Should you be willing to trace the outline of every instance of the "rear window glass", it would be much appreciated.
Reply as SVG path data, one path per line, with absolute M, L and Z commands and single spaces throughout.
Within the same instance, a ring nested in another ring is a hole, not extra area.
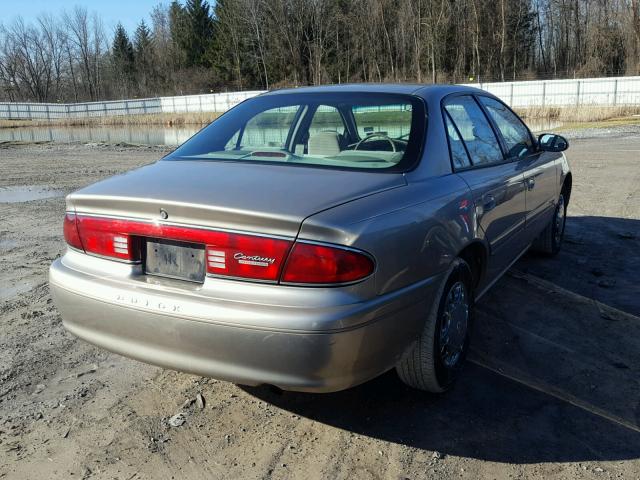
M 319 105 L 313 116 L 309 129 L 309 134 L 316 134 L 322 131 L 332 131 L 344 135 L 345 131 L 345 124 L 339 111 L 334 106 Z
M 409 103 L 401 103 L 387 105 L 371 106 L 353 105 L 352 112 L 359 136 L 363 138 L 376 132 L 380 132 L 395 138 L 404 138 L 410 134 L 412 118 L 412 105 Z
M 269 162 L 337 168 L 402 171 L 418 160 L 426 124 L 424 104 L 419 98 L 408 95 L 332 92 L 317 93 L 287 93 L 260 96 L 244 102 L 223 115 L 193 137 L 165 159 L 172 160 L 194 160 L 257 162 Z
M 286 141 L 287 134 L 296 116 L 298 109 L 296 106 L 270 109 L 260 113 L 247 122 L 242 133 L 241 138 L 240 146 L 245 148 L 266 146 L 273 147 L 283 147 Z M 238 131 L 236 137 L 240 135 L 240 131 Z

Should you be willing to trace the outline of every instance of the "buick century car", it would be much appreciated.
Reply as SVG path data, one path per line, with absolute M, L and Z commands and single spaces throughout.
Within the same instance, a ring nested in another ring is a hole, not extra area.
M 547 133 L 536 138 L 514 112 L 499 99 L 483 91 L 461 86 L 349 85 L 272 91 L 237 105 L 160 161 L 88 186 L 68 196 L 63 228 L 68 250 L 50 266 L 50 288 L 66 329 L 77 337 L 114 352 L 152 364 L 247 385 L 267 384 L 286 390 L 325 392 L 349 388 L 395 368 L 403 382 L 419 389 L 442 393 L 458 379 L 469 345 L 474 303 L 530 246 L 554 255 L 561 246 L 573 178 L 563 152 L 569 145 L 563 137 Z

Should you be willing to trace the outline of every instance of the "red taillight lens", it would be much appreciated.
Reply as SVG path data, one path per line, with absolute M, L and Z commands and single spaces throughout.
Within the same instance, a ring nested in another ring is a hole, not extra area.
M 101 217 L 68 214 L 65 218 L 65 237 L 69 244 L 88 253 L 129 261 L 137 261 L 141 259 L 142 238 L 153 238 L 175 240 L 206 245 L 207 272 L 217 275 L 277 282 L 283 264 L 292 242 L 288 240 L 188 227 Z M 72 239 L 71 234 L 76 231 L 76 239 Z
M 277 281 L 282 265 L 291 245 L 291 241 L 241 234 L 218 232 L 211 232 L 217 234 L 207 240 L 207 272 L 212 274 L 260 280 Z
M 140 252 L 138 240 L 133 238 L 128 227 L 131 222 L 114 219 L 92 217 L 77 215 L 77 224 L 79 235 L 83 245 L 85 252 L 108 257 L 129 261 L 136 261 L 140 260 Z
M 78 232 L 76 220 L 76 215 L 73 213 L 66 213 L 64 218 L 63 229 L 64 237 L 67 244 L 76 249 L 83 250 L 83 246 Z
M 333 284 L 348 283 L 360 280 L 371 274 L 374 269 L 373 260 L 365 254 L 336 247 L 303 243 L 296 243 L 293 248 L 287 261 L 282 277 L 282 282 L 301 284 Z

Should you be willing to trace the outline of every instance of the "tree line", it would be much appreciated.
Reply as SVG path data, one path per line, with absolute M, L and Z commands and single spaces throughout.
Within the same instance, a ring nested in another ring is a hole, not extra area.
M 150 13 L 149 25 L 143 19 L 132 33 L 119 24 L 112 32 L 106 30 L 100 17 L 80 6 L 58 15 L 42 15 L 30 21 L 19 18 L 0 26 L 0 100 L 17 101 L 60 102 L 189 94 L 225 90 L 263 89 L 300 85 L 353 82 L 463 82 L 640 74 L 640 0 L 217 0 L 213 6 L 204 0 L 189 0 L 156 5 Z

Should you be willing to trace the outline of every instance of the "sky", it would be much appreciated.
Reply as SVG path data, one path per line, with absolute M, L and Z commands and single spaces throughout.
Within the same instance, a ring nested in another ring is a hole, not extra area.
M 77 5 L 85 7 L 89 13 L 97 12 L 104 22 L 105 29 L 108 33 L 112 32 L 120 21 L 131 34 L 143 17 L 149 26 L 150 23 L 149 14 L 154 6 L 160 3 L 168 4 L 170 0 L 45 0 L 0 0 L 0 22 L 8 23 L 17 16 L 21 16 L 28 21 L 33 20 L 41 13 L 45 12 L 57 15 L 66 9 L 70 11 Z

